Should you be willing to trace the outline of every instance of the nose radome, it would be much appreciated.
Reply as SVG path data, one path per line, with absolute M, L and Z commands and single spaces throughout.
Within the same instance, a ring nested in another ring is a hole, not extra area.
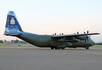
M 95 43 L 96 42 L 92 41 L 92 44 L 95 45 Z

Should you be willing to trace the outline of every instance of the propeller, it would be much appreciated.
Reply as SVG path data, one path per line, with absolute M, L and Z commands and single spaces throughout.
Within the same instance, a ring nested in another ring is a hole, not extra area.
M 89 33 L 88 29 L 87 31 L 87 35 Z
M 85 31 L 84 34 L 86 34 Z
M 55 34 L 56 36 L 56 33 Z
M 76 33 L 79 34 L 79 32 Z
M 90 35 L 86 35 L 85 43 L 86 42 L 90 41 L 89 40 Z M 86 33 L 85 31 L 84 34 L 89 34 L 89 33 L 88 29 Z M 77 33 L 78 34 L 79 34 L 78 30 Z M 76 34 L 75 32 L 74 34 Z
M 87 31 L 87 35 L 89 33 L 88 29 Z M 88 37 L 91 37 L 91 35 L 88 35 Z
M 85 42 L 89 41 L 89 39 L 87 39 L 91 36 L 90 35 L 85 35 L 87 36 L 85 40 Z M 88 29 L 87 31 L 87 34 L 89 33 Z M 86 34 L 85 31 L 84 34 Z
M 78 30 L 77 33 L 73 33 L 75 34 L 79 34 Z

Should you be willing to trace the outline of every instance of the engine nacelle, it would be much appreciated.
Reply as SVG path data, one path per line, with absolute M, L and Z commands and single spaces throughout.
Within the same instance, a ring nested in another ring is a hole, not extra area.
M 74 37 L 81 40 L 84 40 L 88 37 L 86 36 L 76 36 L 78 37 Z
M 68 42 L 67 41 L 66 46 L 72 46 L 72 43 Z

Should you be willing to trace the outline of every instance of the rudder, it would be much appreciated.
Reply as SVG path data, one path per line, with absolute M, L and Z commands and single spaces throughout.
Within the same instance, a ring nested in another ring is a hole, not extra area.
M 5 30 L 4 34 L 6 35 L 15 34 L 15 32 L 20 32 L 18 31 L 22 32 L 21 31 L 23 32 L 21 27 L 18 21 L 14 12 L 13 11 L 9 11 L 7 17 L 6 23 Z

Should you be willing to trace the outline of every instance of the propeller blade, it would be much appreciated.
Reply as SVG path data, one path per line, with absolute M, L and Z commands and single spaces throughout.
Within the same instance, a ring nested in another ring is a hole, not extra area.
M 56 33 L 55 34 L 56 36 Z
M 79 34 L 79 32 L 76 33 Z
M 87 35 L 89 33 L 88 29 L 87 31 Z

